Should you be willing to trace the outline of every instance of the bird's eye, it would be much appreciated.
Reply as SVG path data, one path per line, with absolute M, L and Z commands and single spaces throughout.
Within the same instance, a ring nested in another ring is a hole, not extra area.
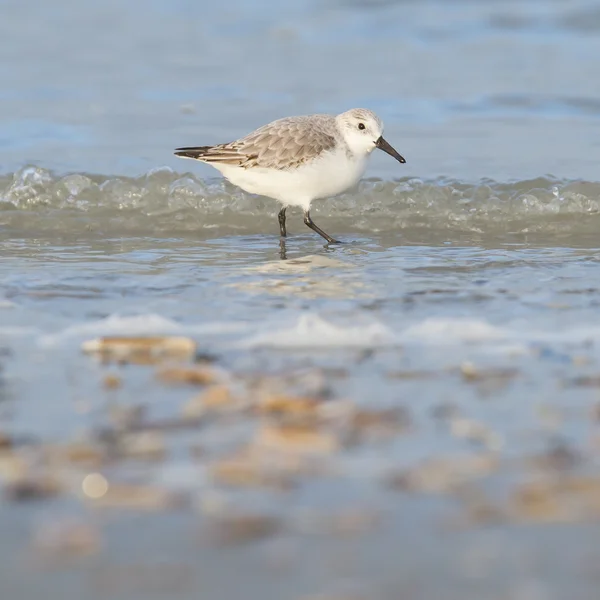
M 358 129 L 360 130 L 364 130 L 365 128 L 365 124 L 361 122 L 361 123 L 358 124 Z

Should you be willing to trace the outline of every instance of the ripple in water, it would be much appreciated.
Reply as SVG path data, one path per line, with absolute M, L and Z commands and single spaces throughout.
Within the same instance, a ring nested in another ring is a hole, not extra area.
M 60 176 L 39 167 L 28 166 L 13 174 L 0 177 L 0 223 L 5 233 L 30 232 L 50 232 L 157 235 L 228 229 L 242 233 L 267 233 L 269 219 L 274 219 L 279 205 L 270 199 L 247 194 L 222 179 L 201 180 L 190 174 L 179 174 L 168 168 L 155 169 L 137 178 L 76 173 Z M 558 180 L 551 177 L 541 177 L 536 179 L 503 183 L 486 179 L 473 183 L 442 179 L 427 181 L 411 178 L 388 181 L 370 179 L 362 181 L 356 190 L 331 199 L 315 203 L 314 214 L 337 221 L 338 226 L 345 230 L 380 232 L 411 229 L 436 230 L 463 233 L 546 233 L 579 234 L 596 232 L 600 225 L 600 182 Z

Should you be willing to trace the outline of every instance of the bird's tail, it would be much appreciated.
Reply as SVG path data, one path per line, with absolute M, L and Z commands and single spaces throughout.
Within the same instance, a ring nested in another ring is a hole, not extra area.
M 205 156 L 210 153 L 213 148 L 212 146 L 205 146 L 201 147 L 192 147 L 178 148 L 174 151 L 175 155 L 180 157 L 194 159 L 201 159 Z

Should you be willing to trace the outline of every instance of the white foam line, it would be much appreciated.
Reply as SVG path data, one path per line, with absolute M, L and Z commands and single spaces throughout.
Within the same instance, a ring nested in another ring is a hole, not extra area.
M 377 322 L 355 326 L 339 326 L 329 322 L 314 314 L 305 314 L 300 317 L 296 323 L 286 328 L 269 327 L 269 332 L 261 333 L 241 341 L 238 346 L 242 348 L 265 347 L 296 348 L 343 347 L 351 347 L 356 348 L 390 346 L 397 345 L 399 341 L 388 328 Z

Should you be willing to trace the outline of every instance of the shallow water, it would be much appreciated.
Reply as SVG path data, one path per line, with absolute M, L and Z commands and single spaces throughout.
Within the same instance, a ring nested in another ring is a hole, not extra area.
M 47 445 L 107 436 L 116 412 L 142 405 L 169 448 L 161 460 L 121 460 L 61 472 L 65 493 L 29 503 L 10 501 L 8 468 L 0 459 L 5 494 L 0 507 L 0 588 L 9 597 L 196 597 L 206 589 L 209 598 L 385 598 L 540 599 L 597 597 L 597 518 L 600 259 L 600 184 L 597 179 L 600 104 L 599 11 L 592 1 L 467 2 L 368 1 L 217 3 L 178 1 L 73 3 L 4 2 L 0 22 L 0 342 L 2 431 L 14 437 L 18 454 L 37 464 Z M 301 478 L 300 486 L 280 491 L 222 485 L 210 477 L 210 466 L 252 437 L 256 421 L 244 414 L 181 430 L 156 425 L 176 418 L 197 389 L 159 384 L 151 367 L 105 365 L 80 352 L 82 343 L 100 335 L 189 335 L 237 385 L 273 377 L 292 392 L 352 403 L 366 410 L 403 409 L 411 426 L 398 435 L 354 445 L 321 457 L 327 473 Z M 291 209 L 286 243 L 277 238 L 276 202 L 247 195 L 220 179 L 209 167 L 176 159 L 171 150 L 178 146 L 228 141 L 275 117 L 361 106 L 374 108 L 386 122 L 386 137 L 408 160 L 404 166 L 379 153 L 358 189 L 314 205 L 314 221 L 345 243 L 327 248 Z M 181 510 L 101 510 L 83 499 L 81 478 L 94 469 L 114 478 L 189 494 L 191 505 Z M 245 530 L 223 547 L 211 538 L 212 514 L 231 510 L 281 519 L 282 527 L 243 544 Z M 55 530 L 74 519 L 91 529 L 93 540 L 72 552 Z M 559 481 L 553 493 L 525 487 Z M 122 388 L 107 389 L 107 375 L 120 377 Z M 39 547 L 47 544 L 60 559 L 55 565 Z M 431 474 L 426 461 L 449 461 Z

